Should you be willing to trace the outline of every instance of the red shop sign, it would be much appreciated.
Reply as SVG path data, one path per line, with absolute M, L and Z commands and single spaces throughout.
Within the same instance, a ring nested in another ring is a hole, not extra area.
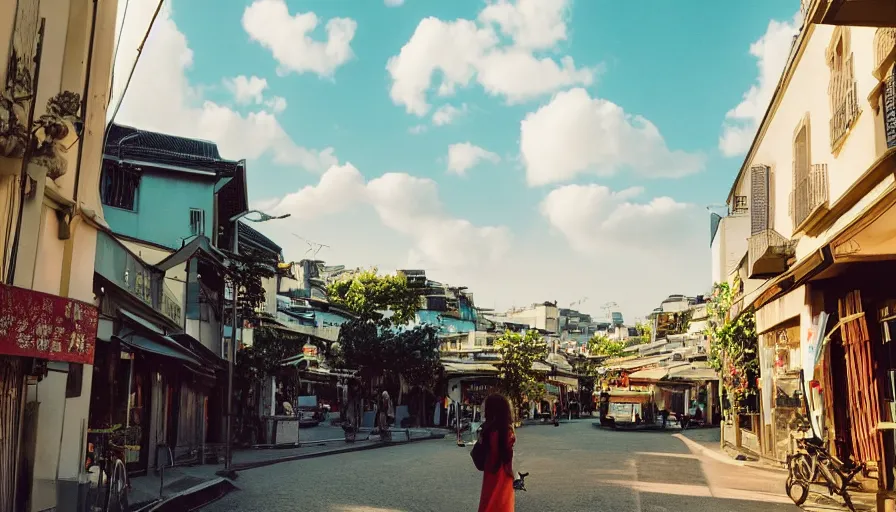
M 98 312 L 95 306 L 79 301 L 31 290 L 0 284 L 0 354 L 13 356 L 32 357 L 54 361 L 93 364 L 98 319 Z

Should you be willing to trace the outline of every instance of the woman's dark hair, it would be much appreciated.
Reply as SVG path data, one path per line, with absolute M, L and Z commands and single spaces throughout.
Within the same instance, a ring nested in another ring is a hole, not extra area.
M 511 404 L 505 396 L 497 393 L 488 396 L 484 403 L 485 422 L 482 428 L 483 437 L 489 441 L 491 432 L 497 432 L 497 448 L 498 458 L 493 463 L 493 467 L 486 468 L 490 473 L 497 473 L 503 465 L 511 462 L 512 454 L 508 446 L 508 439 L 513 430 L 513 417 Z

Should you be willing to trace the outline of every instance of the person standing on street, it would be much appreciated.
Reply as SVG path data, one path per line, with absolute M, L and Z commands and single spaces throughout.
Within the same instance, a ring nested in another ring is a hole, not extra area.
M 480 441 L 484 443 L 487 453 L 483 476 L 478 512 L 514 512 L 514 491 L 513 484 L 515 477 L 513 466 L 513 449 L 515 442 L 511 405 L 507 398 L 499 394 L 491 394 L 484 403 L 485 421 L 481 428 Z

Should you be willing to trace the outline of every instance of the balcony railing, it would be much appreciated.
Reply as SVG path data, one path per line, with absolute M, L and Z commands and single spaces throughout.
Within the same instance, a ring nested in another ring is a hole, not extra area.
M 896 147 L 896 74 L 890 74 L 885 81 L 884 87 L 883 110 L 883 118 L 887 148 L 892 148 Z
M 748 277 L 753 278 L 768 277 L 780 274 L 787 270 L 787 260 L 794 255 L 794 244 L 775 230 L 766 229 L 748 238 Z
M 832 78 L 830 90 L 832 97 L 840 97 L 839 101 L 835 104 L 830 123 L 830 143 L 832 148 L 836 147 L 848 133 L 859 113 L 856 85 L 851 73 L 843 72 L 838 72 Z M 845 69 L 852 69 L 852 58 L 850 57 L 845 64 Z
M 811 216 L 828 202 L 828 181 L 826 164 L 812 164 L 804 175 L 796 166 L 795 162 L 794 175 L 795 180 L 793 192 L 791 194 L 791 210 L 794 232 L 799 231 Z

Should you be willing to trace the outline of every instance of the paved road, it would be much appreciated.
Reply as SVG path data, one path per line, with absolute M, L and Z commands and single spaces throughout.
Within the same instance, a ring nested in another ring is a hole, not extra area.
M 785 497 L 780 476 L 771 472 L 729 465 L 691 453 L 684 443 L 666 433 L 639 433 L 609 432 L 593 428 L 590 421 L 579 421 L 557 427 L 537 426 L 518 430 L 517 469 L 532 473 L 527 480 L 528 493 L 518 493 L 516 510 L 523 512 L 568 511 L 660 512 L 759 511 L 798 511 Z M 242 489 L 206 507 L 203 511 L 285 511 L 302 510 L 328 512 L 455 512 L 476 510 L 481 476 L 473 467 L 467 449 L 457 448 L 452 440 L 434 441 L 281 464 L 243 472 L 235 483 Z

